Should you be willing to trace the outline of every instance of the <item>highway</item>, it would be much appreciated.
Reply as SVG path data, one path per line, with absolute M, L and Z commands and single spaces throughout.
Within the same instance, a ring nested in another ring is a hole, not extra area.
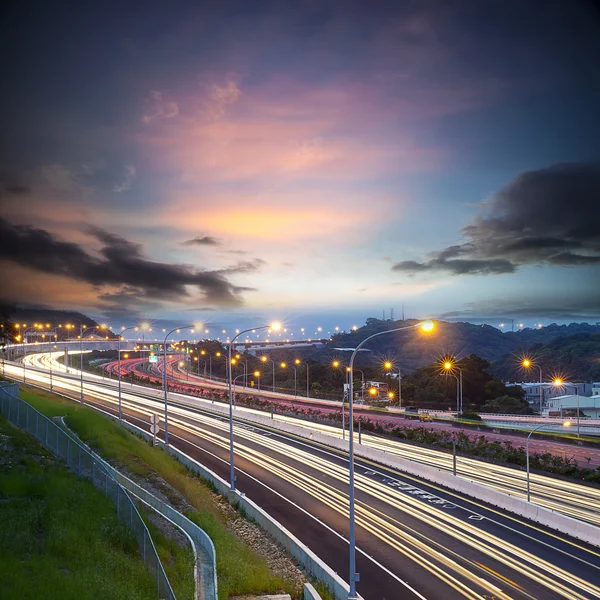
M 435 421 L 424 424 L 419 421 L 405 420 L 403 414 L 381 411 L 368 406 L 356 405 L 355 409 L 357 417 L 362 416 L 380 423 L 403 427 L 426 427 L 438 431 L 461 432 L 472 438 L 483 436 L 491 442 L 497 441 L 502 443 L 509 442 L 517 448 L 525 444 L 524 434 L 517 435 L 506 432 L 492 431 L 486 428 L 479 431 L 453 423 Z M 541 435 L 534 435 L 529 444 L 531 452 L 544 453 L 548 452 L 561 457 L 575 459 L 580 467 L 589 468 L 596 468 L 600 466 L 600 447 L 597 448 L 548 439 Z M 317 409 L 323 412 L 340 414 L 341 402 L 295 396 L 286 393 L 260 390 L 250 387 L 242 387 L 239 383 L 236 387 L 238 394 L 247 394 L 269 400 L 276 400 L 279 404 L 294 407 Z M 210 380 L 191 373 L 181 372 L 178 366 L 180 358 L 176 355 L 169 359 L 167 371 L 169 380 L 179 382 L 181 385 L 222 391 L 226 389 L 226 384 L 218 380 Z M 133 374 L 153 379 L 162 382 L 162 360 L 152 366 L 149 372 L 142 370 L 140 366 L 148 364 L 146 359 L 133 358 L 121 361 L 122 377 Z M 115 360 L 102 366 L 107 372 L 117 375 L 117 364 Z M 582 432 L 585 433 L 587 428 L 582 425 Z
M 359 591 L 366 600 L 463 598 L 484 599 L 600 598 L 600 551 L 454 493 L 368 461 L 357 460 L 357 515 L 358 569 L 361 574 Z M 345 578 L 347 574 L 347 460 L 344 454 L 272 429 L 238 422 L 235 427 L 238 488 L 269 512 Z M 171 442 L 225 478 L 228 472 L 227 422 L 203 407 L 189 408 L 177 403 L 178 395 L 172 393 L 169 414 Z M 148 430 L 150 414 L 163 410 L 159 391 L 123 385 L 124 410 L 128 420 Z M 115 382 L 85 374 L 85 401 L 115 414 L 116 406 Z M 569 511 L 571 503 L 581 502 L 589 521 L 599 520 L 600 490 L 562 481 L 574 498 L 562 499 Z M 53 380 L 57 389 L 77 397 L 79 392 L 78 373 L 67 377 L 56 363 Z M 48 373 L 28 368 L 27 379 L 47 387 Z M 22 367 L 6 364 L 7 375 L 22 377 Z M 33 365 L 46 365 L 48 358 L 35 355 L 26 359 Z M 555 481 L 548 477 L 540 479 L 538 492 Z M 505 477 L 518 472 L 506 468 Z M 560 485 L 556 494 L 567 494 Z

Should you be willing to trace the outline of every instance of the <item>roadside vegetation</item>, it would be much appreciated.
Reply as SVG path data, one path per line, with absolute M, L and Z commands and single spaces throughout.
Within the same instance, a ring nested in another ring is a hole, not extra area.
M 0 416 L 0 555 L 0 595 L 3 599 L 90 600 L 105 598 L 129 600 L 158 598 L 155 584 L 142 559 L 133 533 L 119 520 L 114 505 L 88 481 L 81 480 L 71 473 L 51 454 L 26 433 L 14 427 Z
M 213 541 L 217 555 L 217 564 L 219 599 L 226 600 L 233 595 L 290 593 L 293 598 L 300 598 L 302 592 L 300 588 L 276 575 L 270 570 L 265 559 L 238 538 L 228 527 L 226 515 L 210 486 L 161 449 L 152 447 L 144 440 L 134 435 L 92 409 L 42 391 L 25 389 L 21 390 L 21 398 L 49 417 L 66 415 L 67 424 L 91 447 L 118 468 L 122 465 L 129 472 L 140 477 L 151 478 L 158 476 L 184 496 L 193 508 L 186 515 L 206 531 Z

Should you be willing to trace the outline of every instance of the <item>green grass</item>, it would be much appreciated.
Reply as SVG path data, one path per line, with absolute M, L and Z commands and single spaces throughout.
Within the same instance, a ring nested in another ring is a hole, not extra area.
M 216 548 L 219 600 L 226 600 L 232 595 L 277 593 L 286 592 L 299 599 L 302 592 L 271 572 L 264 559 L 236 537 L 226 526 L 226 521 L 210 490 L 210 486 L 161 449 L 155 448 L 142 439 L 132 434 L 109 419 L 89 408 L 42 391 L 21 389 L 20 397 L 49 417 L 66 415 L 69 426 L 88 444 L 109 461 L 122 464 L 131 472 L 143 477 L 155 473 L 186 497 L 188 501 L 194 508 L 187 516 L 205 530 L 211 538 Z
M 64 468 L 29 435 L 13 427 L 0 417 L 0 556 L 0 595 L 3 599 L 90 600 L 99 598 L 124 599 L 157 599 L 157 593 L 154 583 L 142 560 L 133 534 L 118 518 L 114 505 L 89 482 L 79 479 Z

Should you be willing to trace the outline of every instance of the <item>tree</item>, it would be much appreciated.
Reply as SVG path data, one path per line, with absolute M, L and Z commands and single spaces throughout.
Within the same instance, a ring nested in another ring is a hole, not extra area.
M 483 405 L 481 407 L 481 412 L 485 413 L 508 414 L 521 414 L 523 415 L 534 414 L 534 412 L 527 401 L 522 399 L 506 395 L 502 395 L 502 396 L 489 400 Z

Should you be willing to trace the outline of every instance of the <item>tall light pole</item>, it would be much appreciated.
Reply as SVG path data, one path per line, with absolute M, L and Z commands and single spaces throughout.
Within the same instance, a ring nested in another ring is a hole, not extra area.
M 183 329 L 191 329 L 192 333 L 196 329 L 202 330 L 203 326 L 202 324 L 195 324 L 193 325 L 186 325 L 174 328 L 166 334 L 163 344 L 163 376 L 164 398 L 164 410 L 165 432 L 165 445 L 169 446 L 168 427 L 168 395 L 167 372 L 167 341 L 170 335 L 175 332 L 178 332 Z
M 356 590 L 356 584 L 359 579 L 359 575 L 356 571 L 355 554 L 355 509 L 354 504 L 355 500 L 354 481 L 354 446 L 353 423 L 353 366 L 356 355 L 360 349 L 365 343 L 374 338 L 382 335 L 405 330 L 420 328 L 424 331 L 428 332 L 433 330 L 434 325 L 430 320 L 412 325 L 380 332 L 374 334 L 366 338 L 354 349 L 350 359 L 349 396 L 349 414 L 350 426 L 349 449 L 349 519 L 350 523 L 349 536 L 349 563 L 350 573 L 349 582 L 350 588 L 348 596 L 348 600 L 358 600 L 358 596 Z
M 443 363 L 443 368 L 448 374 L 456 370 L 459 372 L 459 376 L 458 380 L 459 384 L 459 397 L 457 413 L 457 417 L 464 411 L 463 402 L 463 386 L 462 369 L 455 364 L 457 363 L 449 360 Z
M 528 358 L 524 358 L 521 364 L 525 369 L 529 369 L 533 366 L 537 366 L 539 370 L 539 408 L 540 416 L 542 415 L 543 403 L 543 392 L 542 387 L 543 379 L 543 375 L 541 367 L 539 364 L 535 364 L 532 360 Z
M 230 491 L 235 491 L 234 453 L 233 436 L 233 405 L 232 386 L 231 355 L 233 342 L 240 336 L 249 332 L 261 329 L 271 329 L 275 331 L 279 330 L 282 326 L 278 323 L 272 323 L 274 324 L 251 328 L 238 332 L 234 337 L 230 339 L 228 346 L 228 367 L 227 371 L 228 377 L 229 396 L 230 440 Z M 273 368 L 273 376 L 274 374 L 274 366 Z
M 575 385 L 569 383 L 565 383 L 561 378 L 554 378 L 553 384 L 557 387 L 561 387 L 565 388 L 567 387 L 571 387 L 575 389 L 577 400 L 577 437 L 580 437 L 580 401 L 579 388 Z
M 304 364 L 306 368 L 306 396 L 308 399 L 309 395 L 309 367 L 308 362 L 304 362 Z M 299 359 L 295 359 L 295 364 L 298 365 L 302 364 L 302 361 Z
M 80 382 L 80 402 L 83 402 L 84 398 L 83 389 L 83 338 L 84 332 L 92 331 L 97 330 L 104 330 L 108 328 L 105 324 L 94 326 L 88 329 L 86 325 L 80 324 Z
M 402 401 L 401 394 L 401 371 L 399 367 L 398 368 L 398 392 L 399 408 L 401 408 Z M 384 368 L 390 372 L 390 374 L 393 370 L 393 363 L 390 361 L 386 361 L 384 364 Z
M 290 366 L 294 371 L 294 397 L 297 397 L 297 370 L 295 366 Z M 282 369 L 286 369 L 288 366 L 286 362 L 282 362 L 281 361 L 280 366 Z
M 459 378 L 457 375 L 449 371 L 448 371 L 444 373 L 440 373 L 440 375 L 447 376 L 453 376 L 456 380 L 457 382 L 456 387 L 456 391 L 457 413 L 457 418 L 460 411 L 460 397 Z
M 342 402 L 341 414 L 342 418 L 342 437 L 345 441 L 345 408 L 344 395 L 343 393 Z M 332 363 L 332 367 L 336 369 L 340 367 L 341 362 L 335 359 Z M 346 383 L 349 376 L 350 371 L 348 366 L 346 373 Z
M 210 368 L 209 375 L 209 379 L 212 379 L 212 361 L 211 354 L 206 352 L 207 351 L 203 349 L 201 350 L 200 351 L 200 355 L 204 357 L 204 356 L 208 355 L 209 365 L 209 370 Z M 205 360 L 205 377 L 206 375 L 206 358 Z
M 273 372 L 272 387 L 274 393 L 275 391 L 275 364 L 274 360 L 270 360 L 266 355 L 264 355 L 260 357 L 261 362 L 265 363 L 271 362 L 273 367 Z
M 132 326 L 125 328 L 123 327 L 121 331 L 118 336 L 118 412 L 119 420 L 122 421 L 122 411 L 121 388 L 121 340 L 123 339 L 123 335 L 126 331 L 142 329 L 146 330 L 150 327 L 147 323 L 143 323 L 139 326 Z
M 37 322 L 34 326 L 24 330 L 21 336 L 22 345 L 23 349 L 23 383 L 26 383 L 26 363 L 25 359 L 26 355 L 25 349 L 26 339 L 26 334 L 29 332 L 38 331 L 38 326 Z M 17 342 L 19 337 L 17 336 Z
M 529 450 L 529 440 L 532 434 L 540 429 L 550 426 L 550 424 L 542 424 L 537 427 L 531 430 L 526 439 L 526 482 L 527 498 L 527 502 L 530 502 L 530 473 Z M 564 427 L 570 427 L 572 422 L 566 421 L 561 425 Z

